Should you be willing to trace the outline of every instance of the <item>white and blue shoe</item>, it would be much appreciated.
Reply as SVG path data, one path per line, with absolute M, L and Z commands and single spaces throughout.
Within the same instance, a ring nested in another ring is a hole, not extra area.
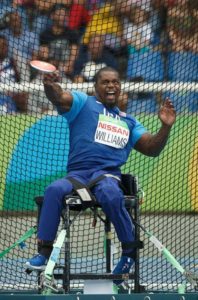
M 28 269 L 33 270 L 39 270 L 37 271 L 42 270 L 40 271 L 44 270 L 47 264 L 48 259 L 43 255 L 41 254 L 37 254 L 26 262 L 25 265 Z
M 122 256 L 120 260 L 117 265 L 113 271 L 113 274 L 127 274 L 131 271 L 130 270 L 134 263 L 134 260 L 131 258 L 126 256 Z M 123 280 L 115 280 L 112 282 L 116 285 L 119 285 L 123 283 L 125 281 Z

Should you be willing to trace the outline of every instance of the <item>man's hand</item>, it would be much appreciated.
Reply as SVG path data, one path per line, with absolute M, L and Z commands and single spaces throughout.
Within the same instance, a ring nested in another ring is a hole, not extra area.
M 175 122 L 176 118 L 176 112 L 174 107 L 172 103 L 169 98 L 167 98 L 161 107 L 158 114 L 161 121 L 163 125 L 166 125 L 171 127 Z
M 59 72 L 57 71 L 50 73 L 44 73 L 43 78 L 43 83 L 47 85 L 50 85 L 54 83 L 59 81 L 60 79 Z
M 48 73 L 44 73 L 43 77 L 43 81 L 45 93 L 47 97 L 54 105 L 59 106 L 61 101 L 61 97 L 63 92 L 61 87 L 57 82 L 59 78 L 59 74 L 58 71 L 54 71 L 56 72 Z
M 166 145 L 171 128 L 174 123 L 176 119 L 176 113 L 173 105 L 171 101 L 167 98 L 161 107 L 158 114 L 160 119 L 162 123 L 162 125 L 158 132 L 155 134 L 146 133 L 142 135 L 142 136 L 137 142 L 134 148 L 138 151 L 148 156 L 150 156 L 155 157 L 159 155 Z
M 63 90 L 60 84 L 58 83 L 59 79 L 59 73 L 60 72 L 56 71 L 52 73 L 45 73 L 43 77 L 43 81 L 45 93 L 47 97 L 52 103 L 54 105 L 60 110 L 58 111 L 63 113 L 69 111 L 72 105 L 73 99 L 71 92 L 67 91 L 63 91 Z

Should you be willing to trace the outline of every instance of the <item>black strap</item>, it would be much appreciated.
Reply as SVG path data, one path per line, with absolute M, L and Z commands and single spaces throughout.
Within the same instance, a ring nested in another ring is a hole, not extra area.
M 120 178 L 117 176 L 110 174 L 106 173 L 108 174 L 104 174 L 100 175 L 91 181 L 89 182 L 87 186 L 90 188 L 94 187 L 98 182 L 106 178 L 110 177 L 115 179 L 119 181 L 120 181 Z
M 68 180 L 72 183 L 74 191 L 77 193 L 82 201 L 87 203 L 96 202 L 96 200 L 94 196 L 91 192 L 88 185 L 86 185 L 71 177 L 67 177 L 67 181 Z
M 100 175 L 88 183 L 87 185 L 89 188 L 93 188 L 97 183 L 105 178 L 104 174 L 102 175 Z
M 108 177 L 114 178 L 119 181 L 119 183 L 121 182 L 120 178 L 117 176 L 110 174 L 104 174 L 100 175 L 86 185 L 73 178 L 68 176 L 67 179 L 72 183 L 74 191 L 77 193 L 82 201 L 83 204 L 87 204 L 86 203 L 89 205 L 97 202 L 95 197 L 92 193 L 90 189 L 94 187 L 98 182 Z
M 122 249 L 125 250 L 131 250 L 129 249 L 136 248 L 143 249 L 144 245 L 145 244 L 141 241 L 137 241 L 139 240 L 131 242 L 126 243 L 122 243 Z
M 119 180 L 119 185 L 122 190 L 123 190 L 124 194 L 127 194 L 127 190 L 126 189 L 122 183 L 121 179 L 118 176 L 107 173 L 105 174 L 100 175 L 93 180 L 89 182 L 87 186 L 90 188 L 94 187 L 98 182 L 106 178 L 110 177 L 116 179 L 118 182 Z

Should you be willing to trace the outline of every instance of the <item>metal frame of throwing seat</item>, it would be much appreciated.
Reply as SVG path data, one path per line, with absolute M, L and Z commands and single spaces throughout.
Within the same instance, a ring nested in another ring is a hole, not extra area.
M 78 273 L 74 274 L 70 272 L 70 263 L 71 259 L 70 246 L 70 225 L 74 222 L 74 217 L 71 221 L 71 211 L 77 211 L 75 218 L 76 220 L 81 213 L 87 209 L 90 209 L 95 216 L 97 208 L 102 208 L 98 203 L 89 202 L 91 203 L 83 203 L 81 198 L 75 192 L 71 194 L 66 196 L 64 200 L 66 205 L 62 213 L 63 223 L 63 228 L 66 229 L 65 250 L 64 264 L 62 273 L 54 273 L 54 278 L 57 279 L 62 280 L 65 293 L 70 293 L 70 280 L 85 280 L 108 279 L 108 280 L 133 279 L 134 281 L 134 292 L 141 292 L 142 289 L 140 285 L 139 278 L 139 250 L 143 248 L 143 244 L 140 240 L 140 230 L 136 223 L 139 223 L 140 216 L 140 212 L 139 208 L 140 200 L 138 182 L 137 177 L 130 174 L 122 174 L 121 180 L 123 188 L 125 202 L 125 206 L 127 209 L 130 215 L 135 222 L 135 258 L 134 272 L 129 274 L 112 274 L 111 265 L 111 224 L 107 217 L 103 220 L 106 239 L 106 272 L 102 274 L 88 273 Z M 35 201 L 38 207 L 38 220 L 39 220 L 43 199 L 42 195 L 35 198 Z M 100 218 L 99 214 L 96 216 Z M 57 268 L 61 268 L 59 265 Z

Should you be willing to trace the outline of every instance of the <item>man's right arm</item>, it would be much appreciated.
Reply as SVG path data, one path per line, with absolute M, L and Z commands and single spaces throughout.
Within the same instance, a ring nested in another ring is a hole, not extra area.
M 53 73 L 44 74 L 43 81 L 45 93 L 50 102 L 57 107 L 58 111 L 62 113 L 70 111 L 73 101 L 73 97 L 71 93 L 68 91 L 63 91 L 63 90 L 59 84 L 57 83 L 58 79 L 58 74 L 55 72 Z

